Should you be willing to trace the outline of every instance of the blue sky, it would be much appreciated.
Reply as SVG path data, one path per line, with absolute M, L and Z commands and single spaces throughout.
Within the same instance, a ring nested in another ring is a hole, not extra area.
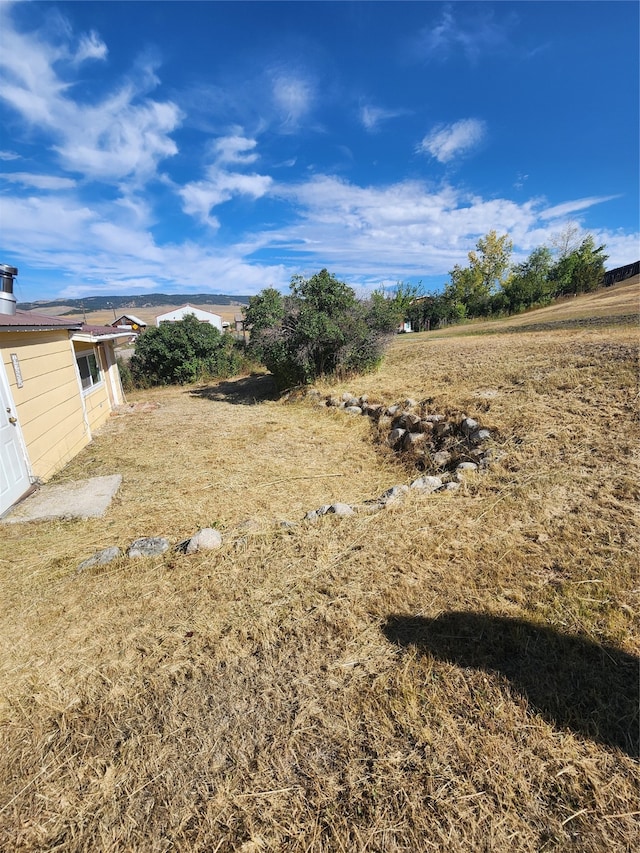
M 515 261 L 553 240 L 570 223 L 607 245 L 609 268 L 639 259 L 638 4 L 634 2 L 462 3 L 398 2 L 71 2 L 0 2 L 0 262 L 18 266 L 17 300 L 166 291 L 252 294 L 270 285 L 286 290 L 292 274 L 310 275 L 325 267 L 359 291 L 403 281 L 422 282 L 427 290 L 440 289 L 453 266 L 491 229 L 511 235 Z

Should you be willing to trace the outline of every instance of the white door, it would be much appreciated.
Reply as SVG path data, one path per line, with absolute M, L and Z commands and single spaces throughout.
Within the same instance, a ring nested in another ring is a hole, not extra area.
M 30 487 L 31 483 L 20 428 L 2 361 L 0 359 L 0 515 L 13 505 Z

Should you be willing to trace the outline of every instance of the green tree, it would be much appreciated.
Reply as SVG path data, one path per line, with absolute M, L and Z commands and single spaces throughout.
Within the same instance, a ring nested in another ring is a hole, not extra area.
M 200 322 L 194 315 L 187 315 L 182 321 L 162 323 L 159 327 L 150 328 L 137 338 L 135 350 L 130 362 L 133 379 L 138 386 L 147 387 L 154 385 L 183 384 L 209 378 L 229 376 L 239 371 L 242 365 L 242 357 L 230 335 L 222 335 L 212 324 Z
M 596 248 L 595 242 L 592 235 L 587 235 L 582 241 L 578 248 L 561 257 L 552 269 L 550 273 L 554 296 L 567 295 L 576 295 L 580 293 L 590 292 L 601 286 L 605 271 L 605 263 L 608 256 L 604 254 L 605 244 Z
M 533 305 L 541 305 L 546 304 L 550 301 L 552 292 L 552 284 L 550 280 L 550 275 L 553 264 L 552 252 L 546 247 L 542 246 L 533 250 L 528 259 L 522 263 L 513 267 L 511 276 L 503 286 L 503 291 L 507 310 L 513 313 L 523 310 Z
M 257 331 L 261 329 L 271 327 L 281 321 L 285 313 L 284 300 L 280 292 L 274 288 L 266 288 L 257 295 L 250 297 L 248 306 L 243 311 L 246 324 L 251 328 Z
M 508 279 L 511 253 L 513 244 L 507 235 L 498 236 L 494 229 L 477 241 L 476 250 L 468 253 L 469 264 L 466 268 L 456 264 L 449 274 L 451 281 L 445 288 L 445 298 L 451 308 L 451 317 L 461 316 L 478 317 L 490 313 L 492 304 L 492 296 L 503 288 Z
M 308 279 L 295 275 L 291 282 L 291 295 L 282 299 L 282 311 L 271 311 L 270 322 L 253 327 L 249 351 L 260 354 L 261 360 L 274 376 L 278 387 L 283 388 L 310 383 L 320 376 L 341 375 L 369 370 L 378 364 L 390 332 L 389 312 L 377 297 L 366 301 L 357 300 L 354 290 L 325 269 Z M 257 305 L 263 306 L 269 301 L 264 290 L 258 297 Z

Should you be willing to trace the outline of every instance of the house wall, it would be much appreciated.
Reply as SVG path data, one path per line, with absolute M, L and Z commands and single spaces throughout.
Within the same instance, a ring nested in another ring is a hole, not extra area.
M 97 347 L 90 343 L 73 342 L 75 353 L 79 355 L 95 353 L 97 357 L 101 373 L 101 381 L 91 389 L 84 392 L 84 402 L 90 429 L 93 432 L 105 423 L 111 414 L 109 366 L 102 346 Z
M 188 306 L 160 315 L 156 319 L 157 326 L 164 322 L 173 322 L 183 320 L 186 316 L 190 314 L 194 316 L 202 322 L 208 322 L 222 332 L 222 319 L 219 315 L 196 308 L 192 306 Z
M 91 433 L 85 420 L 72 347 L 67 330 L 33 332 L 3 332 L 0 336 L 0 355 L 4 363 L 19 422 L 27 449 L 33 475 L 43 481 L 47 480 L 89 443 Z M 24 387 L 18 387 L 11 359 L 12 352 L 18 356 Z

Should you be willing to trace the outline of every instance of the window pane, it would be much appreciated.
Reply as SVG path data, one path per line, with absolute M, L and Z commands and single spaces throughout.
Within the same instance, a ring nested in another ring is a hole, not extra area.
M 101 381 L 101 377 L 99 368 L 95 354 L 91 353 L 86 355 L 78 356 L 76 360 L 81 379 L 81 383 L 83 390 L 87 390 Z
M 95 355 L 91 353 L 88 357 L 89 367 L 93 384 L 95 384 L 100 381 L 100 374 Z

